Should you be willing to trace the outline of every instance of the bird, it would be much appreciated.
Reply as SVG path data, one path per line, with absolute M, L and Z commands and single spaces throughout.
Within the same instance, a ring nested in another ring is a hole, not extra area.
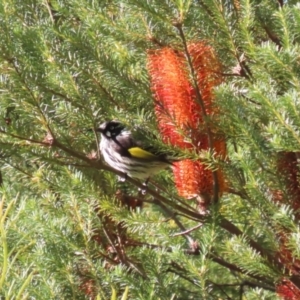
M 155 174 L 173 164 L 166 156 L 153 151 L 153 149 L 149 147 L 143 147 L 141 142 L 135 139 L 131 131 L 124 125 L 120 122 L 116 120 L 111 121 L 107 121 L 101 124 L 96 130 L 96 131 L 101 133 L 100 150 L 104 160 L 108 165 L 124 174 L 126 179 L 126 175 L 132 178 L 140 179 L 148 181 L 150 176 Z

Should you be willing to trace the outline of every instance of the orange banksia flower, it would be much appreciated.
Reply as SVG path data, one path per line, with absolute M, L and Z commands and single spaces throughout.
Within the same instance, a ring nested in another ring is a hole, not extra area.
M 205 169 L 205 167 L 202 163 L 198 161 L 194 161 L 187 159 L 177 162 L 175 162 L 173 171 L 174 173 L 174 180 L 176 184 L 177 189 L 180 196 L 187 198 L 187 199 L 196 197 L 199 194 L 207 195 L 211 193 L 212 173 L 210 170 Z
M 160 50 L 151 52 L 149 55 L 149 67 L 152 83 L 152 88 L 155 94 L 156 101 L 155 106 L 155 110 L 158 121 L 159 128 L 165 142 L 169 142 L 173 145 L 185 148 L 189 148 L 193 146 L 188 142 L 184 140 L 184 137 L 181 131 L 185 131 L 187 127 L 194 123 L 200 115 L 199 112 L 200 108 L 193 100 L 193 89 L 188 79 L 188 73 L 185 64 L 185 59 L 183 54 L 169 48 L 164 48 Z
M 202 99 L 204 103 L 206 113 L 209 115 L 214 113 L 213 102 L 213 88 L 221 83 L 222 79 L 220 75 L 221 71 L 221 66 L 214 52 L 212 47 L 202 42 L 200 43 L 192 43 L 188 45 L 188 50 L 190 55 L 192 59 L 193 69 L 194 67 L 197 77 L 197 84 L 200 90 Z
M 159 128 L 164 141 L 183 149 L 193 149 L 198 153 L 202 150 L 209 150 L 209 146 L 206 125 L 204 119 L 206 115 L 218 114 L 213 104 L 213 88 L 221 82 L 220 71 L 220 65 L 216 57 L 212 48 L 203 42 L 189 44 L 188 49 L 197 80 L 197 83 L 205 109 L 203 113 L 200 103 L 197 100 L 196 91 L 190 79 L 190 73 L 187 60 L 184 54 L 171 48 L 165 48 L 148 52 L 148 67 L 151 79 L 152 89 L 156 98 L 155 109 Z M 174 163 L 174 178 L 179 195 L 188 199 L 200 194 L 212 194 L 213 180 L 212 171 L 207 169 L 200 161 L 194 161 L 188 159 Z M 225 156 L 225 141 L 222 139 L 215 139 L 212 151 L 219 155 Z M 219 180 L 224 181 L 221 172 L 218 176 Z M 224 188 L 224 184 L 221 182 L 220 187 Z

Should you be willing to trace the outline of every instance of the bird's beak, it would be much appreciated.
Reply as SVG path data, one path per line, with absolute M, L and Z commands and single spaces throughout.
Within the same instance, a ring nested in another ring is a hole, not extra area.
M 94 130 L 97 132 L 103 133 L 107 125 L 107 123 L 105 122 L 103 123 L 96 129 Z

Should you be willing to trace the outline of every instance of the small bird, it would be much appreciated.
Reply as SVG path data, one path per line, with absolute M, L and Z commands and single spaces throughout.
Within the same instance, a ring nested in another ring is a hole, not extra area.
M 122 172 L 127 176 L 139 179 L 147 179 L 152 175 L 169 166 L 173 163 L 167 159 L 165 155 L 157 154 L 147 148 L 148 149 L 143 148 L 140 142 L 135 140 L 130 130 L 126 129 L 124 125 L 117 121 L 109 121 L 101 124 L 99 128 L 96 131 L 101 133 L 100 150 L 106 163 L 115 169 Z

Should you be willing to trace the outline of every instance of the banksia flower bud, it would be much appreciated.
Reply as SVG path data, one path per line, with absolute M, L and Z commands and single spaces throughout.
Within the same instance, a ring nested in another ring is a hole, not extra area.
M 156 97 L 155 108 L 159 128 L 165 142 L 168 142 L 183 149 L 193 149 L 198 152 L 209 149 L 209 145 L 204 116 L 217 113 L 212 104 L 213 94 L 213 88 L 220 83 L 220 66 L 211 47 L 202 42 L 188 44 L 188 51 L 192 61 L 193 67 L 197 77 L 197 84 L 200 91 L 205 111 L 203 111 L 199 102 L 197 102 L 196 91 L 193 85 L 190 81 L 190 75 L 187 61 L 183 53 L 170 48 L 165 48 L 149 52 L 148 59 L 148 67 L 151 78 L 152 89 Z M 175 181 L 179 195 L 188 198 L 194 197 L 200 194 L 212 194 L 213 180 L 212 171 L 207 169 L 200 161 L 192 161 L 187 159 L 174 163 L 174 175 Z M 212 150 L 218 154 L 225 155 L 225 141 L 216 139 Z M 224 184 L 219 185 L 223 188 Z M 221 176 L 217 176 L 222 180 Z

